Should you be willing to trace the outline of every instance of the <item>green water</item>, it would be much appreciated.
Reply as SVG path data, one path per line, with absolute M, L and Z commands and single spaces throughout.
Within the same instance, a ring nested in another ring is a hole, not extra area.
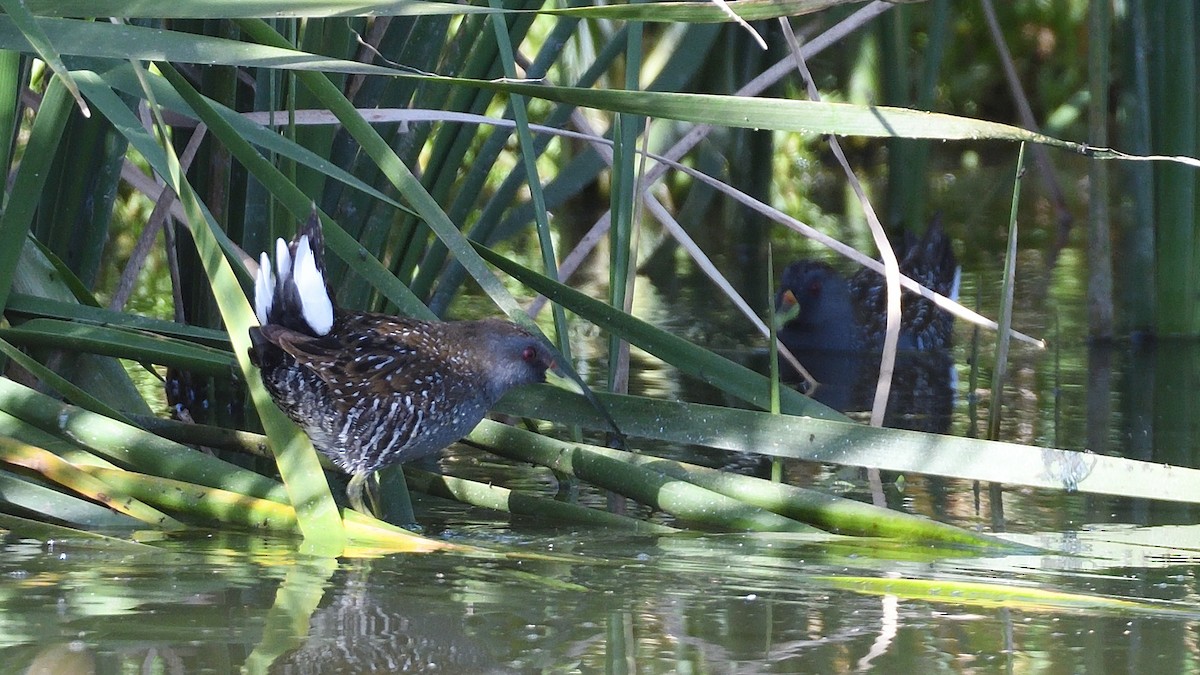
M 880 672 L 1187 672 L 1198 667 L 1194 647 L 1196 558 L 1164 559 L 1163 551 L 1144 547 L 1145 559 L 1104 560 L 1106 539 L 1130 534 L 1125 527 L 1102 532 L 1090 528 L 1036 539 L 1069 554 L 1090 553 L 1087 558 L 1052 555 L 995 559 L 948 558 L 915 550 L 872 549 L 807 542 L 794 536 L 688 535 L 652 538 L 620 537 L 598 531 L 548 531 L 475 521 L 442 531 L 454 541 L 553 557 L 543 560 L 441 555 L 392 556 L 367 560 L 302 559 L 285 543 L 226 536 L 170 543 L 160 554 L 108 555 L 68 542 L 7 540 L 1 549 L 0 648 L 6 672 L 75 673 L 226 673 L 246 665 L 276 673 L 427 672 L 455 673 L 508 672 L 847 672 L 864 669 Z M 997 603 L 947 592 L 943 601 L 868 594 L 832 587 L 821 575 L 987 580 L 1016 587 L 1078 592 L 1091 596 L 1169 600 L 1141 614 L 1100 606 L 1045 606 L 1019 601 Z

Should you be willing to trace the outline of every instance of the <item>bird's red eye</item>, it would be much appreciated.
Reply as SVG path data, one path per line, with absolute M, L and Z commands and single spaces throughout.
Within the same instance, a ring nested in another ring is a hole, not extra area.
M 522 353 L 522 359 L 525 361 L 532 361 L 536 358 L 537 354 L 536 350 L 532 346 L 527 346 Z
M 809 283 L 808 288 L 808 293 L 814 295 L 819 294 L 822 288 L 822 282 L 819 280 L 814 280 Z

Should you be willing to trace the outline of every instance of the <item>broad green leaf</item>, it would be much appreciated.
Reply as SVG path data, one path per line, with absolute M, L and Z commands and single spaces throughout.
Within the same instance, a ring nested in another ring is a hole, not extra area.
M 19 293 L 13 293 L 4 311 L 11 316 L 30 318 L 47 318 L 152 333 L 169 338 L 175 338 L 226 352 L 231 352 L 227 334 L 223 331 L 177 323 L 124 312 L 120 312 Z
M 229 377 L 236 362 L 229 352 L 184 341 L 120 328 L 82 324 L 51 319 L 34 319 L 14 328 L 0 328 L 0 337 L 20 345 L 31 347 L 53 347 L 172 366 L 203 374 L 224 377 Z
M 785 415 L 644 397 L 597 395 L 627 435 L 771 456 L 1041 488 L 1045 489 L 1200 504 L 1200 470 L 1083 452 L 883 428 L 874 428 L 853 422 Z M 510 395 L 497 408 L 514 413 L 604 431 L 603 422 L 580 397 L 549 387 L 524 387 L 520 397 Z
M 998 139 L 1041 143 L 1084 153 L 1086 146 L 1064 141 L 1009 125 L 950 115 L 894 107 L 728 95 L 585 89 L 510 82 L 469 82 L 445 77 L 447 83 L 468 84 L 482 88 L 521 94 L 584 107 L 720 126 L 808 133 L 876 137 L 930 138 L 949 140 Z
M 69 266 L 42 242 L 31 235 L 26 241 L 19 263 L 18 274 L 11 291 L 41 298 L 50 298 L 92 307 L 99 307 L 99 303 L 93 294 L 74 273 Z
M 238 492 L 245 495 L 286 502 L 286 492 L 278 482 L 193 449 L 105 416 L 63 403 L 6 378 L 0 378 L 0 411 L 37 429 L 88 449 L 120 466 L 151 474 Z M 11 420 L 0 415 L 0 432 L 20 439 L 21 430 L 12 428 Z
M 239 25 L 264 45 L 132 26 L 103 24 L 62 19 L 39 19 L 42 29 L 72 54 L 115 59 L 146 59 L 290 69 L 308 73 L 308 86 L 316 86 L 317 72 L 374 74 L 523 95 L 592 108 L 723 126 L 828 134 L 961 140 L 1000 139 L 1040 143 L 1100 156 L 1094 149 L 1031 132 L 1014 126 L 937 113 L 889 107 L 721 95 L 603 90 L 419 75 L 404 70 L 315 55 L 293 49 L 276 32 L 257 20 L 240 20 Z M 378 162 L 389 163 L 366 132 L 366 122 L 346 117 L 353 108 L 343 97 L 342 102 L 329 106 L 345 124 L 349 119 L 359 140 Z M 9 19 L 0 16 L 0 48 L 29 51 L 30 45 Z M 326 105 L 333 101 L 333 89 L 319 94 Z
M 1005 607 L 1026 611 L 1106 611 L 1118 616 L 1139 615 L 1161 616 L 1175 614 L 1196 617 L 1195 608 L 1169 605 L 1165 603 L 1082 594 L 998 582 L 994 583 L 958 580 L 940 580 L 884 577 L 814 576 L 811 580 L 826 586 L 875 595 L 894 595 L 910 600 L 980 607 Z
M 423 16 L 445 14 L 455 15 L 492 12 L 487 8 L 461 4 L 428 0 L 210 0 L 169 3 L 139 0 L 23 0 L 31 14 L 47 17 L 78 17 L 82 16 L 140 18 L 209 19 L 258 18 L 276 19 L 369 16 Z
M 18 116 L 20 105 L 20 98 L 24 84 L 21 53 L 4 49 L 0 54 L 0 138 L 14 138 L 21 121 Z M 9 168 L 14 149 L 7 144 L 2 144 L 0 148 L 0 167 Z M 12 196 L 6 192 L 0 202 L 1 206 Z
M 36 484 L 9 472 L 0 471 L 0 502 L 30 513 L 86 528 L 115 530 L 140 528 L 145 526 L 139 521 L 86 500 Z M 35 522 L 0 514 L 0 527 L 17 530 L 22 538 L 36 536 L 40 528 L 31 526 Z M 61 537 L 65 528 L 50 526 Z
M 63 62 L 59 51 L 42 29 L 38 22 L 30 12 L 23 0 L 0 0 L 0 7 L 22 33 L 39 58 L 49 65 L 78 104 L 85 117 L 90 116 L 90 112 L 71 76 L 71 72 Z
M 34 121 L 22 160 L 13 179 L 12 193 L 19 195 L 41 194 L 44 188 L 49 166 L 55 154 L 69 115 L 71 104 L 69 93 L 60 80 L 51 79 Z M 0 307 L 4 306 L 13 286 L 19 260 L 34 217 L 37 199 L 13 199 L 0 217 Z
M 26 238 L 17 263 L 16 274 L 9 289 L 11 303 L 15 297 L 36 297 L 43 301 L 84 311 L 94 308 L 90 305 L 81 303 L 94 302 L 94 298 L 71 272 L 33 239 Z M 89 354 L 72 354 L 70 359 L 59 360 L 55 370 L 70 382 L 92 396 L 102 398 L 110 407 L 138 414 L 150 414 L 150 407 L 135 387 L 123 365 L 115 359 Z M 6 306 L 5 311 L 10 322 L 15 322 L 17 315 Z
M 123 413 L 111 407 L 105 402 L 83 390 L 26 354 L 7 341 L 0 339 L 0 352 L 36 377 L 40 381 L 76 404 L 98 413 L 123 422 L 130 423 Z
M 215 65 L 252 65 L 275 68 L 384 75 L 402 74 L 401 70 L 340 59 L 314 55 L 288 48 L 278 48 L 203 35 L 164 30 L 132 25 L 103 23 L 70 19 L 39 18 L 34 21 L 58 47 L 63 54 L 123 62 L 129 60 L 160 60 Z M 17 51 L 35 53 L 27 38 L 9 17 L 0 16 L 0 46 Z

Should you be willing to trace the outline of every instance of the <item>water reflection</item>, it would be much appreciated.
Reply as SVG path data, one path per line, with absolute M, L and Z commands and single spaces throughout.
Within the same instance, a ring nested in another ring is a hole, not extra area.
M 902 352 L 897 355 L 884 426 L 945 434 L 950 428 L 955 403 L 957 380 L 953 352 L 947 349 Z M 869 413 L 874 399 L 880 364 L 880 354 L 825 350 L 801 350 L 794 354 L 818 383 L 811 391 L 815 399 L 836 410 L 848 413 Z M 789 383 L 806 390 L 808 386 L 796 379 L 789 379 Z
M 965 668 L 1077 672 L 1096 663 L 1130 663 L 1135 672 L 1167 672 L 1150 666 L 1186 663 L 1191 652 L 1185 627 L 1200 618 L 1192 604 L 1196 593 L 1185 572 L 1196 559 L 1152 559 L 1161 548 L 1154 539 L 1130 546 L 1135 533 L 1082 532 L 1074 547 L 1090 554 L 1084 569 L 1077 557 L 956 558 L 954 553 L 876 543 L 766 535 L 630 537 L 583 530 L 570 535 L 506 535 L 509 551 L 545 550 L 551 557 L 510 559 L 437 554 L 340 561 L 304 558 L 250 539 L 187 542 L 169 566 L 153 556 L 120 560 L 76 550 L 68 555 L 31 555 L 29 542 L 3 545 L 0 571 L 9 582 L 0 594 L 0 617 L 8 628 L 26 621 L 38 630 L 6 632 L 0 651 L 8 672 L 36 673 L 215 672 L 342 673 L 399 672 L 484 673 L 587 672 L 849 672 L 868 668 L 889 672 L 935 672 L 951 660 Z M 1019 580 L 1021 588 L 1085 593 L 1096 599 L 1091 605 L 1048 599 L 1038 602 L 938 592 L 924 598 L 878 586 L 855 590 L 854 579 Z M 90 603 L 85 588 L 124 588 L 124 604 Z M 1111 597 L 1175 600 L 1156 606 L 1104 605 Z M 1136 579 L 1103 559 L 1141 567 Z
M 1124 453 L 1127 443 L 1133 457 L 1188 467 L 1200 467 L 1200 398 L 1194 395 L 1199 385 L 1197 375 L 1200 371 L 1200 344 L 1190 340 L 1162 340 L 1132 346 L 1125 352 L 1128 362 L 1118 375 L 1124 377 L 1120 389 L 1126 393 L 1123 397 L 1124 419 L 1119 420 L 1123 426 L 1119 447 Z
M 304 674 L 344 671 L 361 672 L 510 672 L 498 665 L 507 654 L 510 637 L 502 631 L 492 631 L 471 621 L 470 605 L 448 598 L 431 598 L 388 591 L 385 586 L 386 574 L 373 578 L 368 568 L 341 573 L 330 581 L 332 587 L 312 616 L 300 647 L 284 654 L 271 665 L 270 672 Z

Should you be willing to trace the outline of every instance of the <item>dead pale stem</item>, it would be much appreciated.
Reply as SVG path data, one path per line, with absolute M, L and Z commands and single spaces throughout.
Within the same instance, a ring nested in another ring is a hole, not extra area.
M 162 230 L 167 218 L 171 216 L 177 205 L 177 197 L 172 189 L 157 183 L 150 183 L 159 188 L 156 194 L 144 193 L 156 203 L 131 254 L 108 307 L 115 311 L 123 310 L 130 297 L 158 234 Z M 180 157 L 180 162 L 184 172 L 188 170 L 206 134 L 206 126 L 199 124 Z M 140 174 L 140 170 L 125 159 L 125 164 Z M 123 178 L 126 172 L 124 165 L 122 171 Z M 179 209 L 180 216 L 183 210 Z
M 828 142 L 858 200 L 865 215 L 884 266 L 884 275 L 886 286 L 886 328 L 875 395 L 871 412 L 870 425 L 877 427 L 883 426 L 893 376 L 900 326 L 900 274 L 897 259 L 885 231 L 856 176 L 851 168 L 836 136 L 829 135 Z M 796 61 L 797 68 L 806 86 L 810 100 L 817 101 L 821 99 L 791 26 L 786 17 L 779 20 Z M 887 506 L 878 469 L 868 470 L 873 503 L 881 507 Z
M 883 263 L 886 286 L 886 329 L 879 377 L 871 417 L 871 425 L 882 426 L 893 374 L 900 325 L 900 274 L 897 259 L 884 229 L 866 195 L 860 182 L 850 166 L 836 136 L 829 135 L 828 142 L 858 200 L 870 227 L 871 233 Z M 821 99 L 796 38 L 786 18 L 779 18 L 780 22 L 795 58 L 798 71 L 805 83 L 810 100 L 817 101 Z
M 173 307 L 175 308 L 175 321 L 182 323 L 184 318 L 182 314 L 183 300 L 181 292 L 182 285 L 176 253 L 174 227 L 165 227 L 163 230 L 168 271 L 172 282 Z M 127 162 L 122 166 L 121 177 L 124 182 L 156 203 L 165 192 L 173 192 L 170 188 L 159 184 L 155 179 L 147 175 L 131 163 Z M 184 222 L 187 216 L 177 199 L 171 199 L 170 214 L 178 222 Z

